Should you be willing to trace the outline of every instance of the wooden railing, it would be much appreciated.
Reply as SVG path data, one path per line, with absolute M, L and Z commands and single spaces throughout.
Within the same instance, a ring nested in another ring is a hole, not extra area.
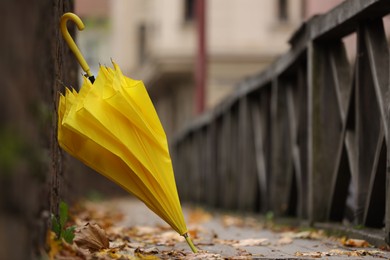
M 390 93 L 389 72 L 390 68 L 389 47 L 384 27 L 384 16 L 390 12 L 390 0 L 348 0 L 326 14 L 313 18 L 304 24 L 291 38 L 291 49 L 267 69 L 259 74 L 244 80 L 237 87 L 237 91 L 216 108 L 203 115 L 176 136 L 171 144 L 178 189 L 182 199 L 217 207 L 247 211 L 273 212 L 277 216 L 292 216 L 308 223 L 336 222 L 375 228 L 382 231 L 381 236 L 388 241 L 390 232 L 390 181 L 389 123 Z M 349 56 L 347 50 L 355 42 L 356 51 Z M 346 46 L 344 39 L 356 37 Z

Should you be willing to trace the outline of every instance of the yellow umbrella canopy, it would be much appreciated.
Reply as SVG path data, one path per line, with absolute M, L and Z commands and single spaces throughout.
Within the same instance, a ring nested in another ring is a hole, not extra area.
M 85 78 L 79 92 L 66 88 L 65 95 L 60 94 L 58 109 L 58 140 L 61 147 L 70 154 L 137 197 L 181 235 L 185 237 L 192 250 L 197 251 L 189 238 L 178 195 L 166 136 L 157 114 L 142 81 L 132 79 L 123 75 L 118 65 L 113 62 L 114 69 L 100 66 L 96 82 L 90 73 L 87 65 L 67 31 L 66 24 L 67 20 L 72 19 L 80 29 L 84 28 L 82 22 L 75 14 L 67 13 L 61 18 L 61 29 L 66 40 L 80 62 L 89 79 Z

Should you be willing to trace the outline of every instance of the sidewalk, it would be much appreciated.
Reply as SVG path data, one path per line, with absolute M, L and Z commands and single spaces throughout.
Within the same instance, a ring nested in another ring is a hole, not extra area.
M 75 210 L 75 224 L 80 227 L 87 222 L 95 222 L 104 229 L 110 240 L 110 248 L 98 251 L 93 254 L 96 259 L 186 259 L 319 259 L 390 259 L 390 252 L 370 247 L 364 241 L 329 238 L 325 236 L 324 232 L 316 230 L 297 230 L 292 228 L 275 226 L 270 231 L 264 223 L 253 217 L 242 217 L 214 212 L 207 212 L 202 209 L 183 206 L 188 228 L 195 244 L 201 252 L 193 255 L 182 237 L 177 234 L 139 201 L 131 198 L 111 200 L 99 203 L 88 203 L 84 206 Z M 364 247 L 346 246 L 342 244 L 359 244 Z

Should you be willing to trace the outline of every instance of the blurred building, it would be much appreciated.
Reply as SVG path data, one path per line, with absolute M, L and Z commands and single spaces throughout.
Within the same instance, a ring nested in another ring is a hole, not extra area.
M 85 25 L 85 29 L 80 33 L 78 35 L 77 39 L 78 45 L 86 60 L 90 67 L 92 74 L 96 75 L 100 64 L 110 64 L 111 50 L 110 43 L 111 39 L 110 8 L 110 2 L 106 0 L 79 0 L 75 2 L 75 12 L 82 20 Z
M 89 33 L 82 32 L 79 37 L 79 41 L 93 69 L 98 62 L 105 64 L 111 58 L 119 64 L 125 74 L 144 81 L 155 105 L 168 136 L 171 137 L 195 116 L 194 100 L 195 94 L 194 71 L 195 67 L 197 35 L 195 5 L 197 0 L 146 0 L 112 1 L 78 0 L 76 4 L 76 12 L 94 26 Z M 240 79 L 259 72 L 279 55 L 288 50 L 288 40 L 291 35 L 305 19 L 316 13 L 327 11 L 343 0 L 329 0 L 325 1 L 315 0 L 215 0 L 206 2 L 206 43 L 208 57 L 206 91 L 206 108 L 211 108 L 217 104 L 232 91 Z M 104 51 L 99 46 L 107 46 Z

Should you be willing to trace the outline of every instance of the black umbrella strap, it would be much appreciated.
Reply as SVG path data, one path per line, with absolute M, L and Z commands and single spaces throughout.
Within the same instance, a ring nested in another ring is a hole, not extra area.
M 93 76 L 92 76 L 88 77 L 88 78 L 92 84 L 94 83 L 95 79 L 95 77 Z M 87 76 L 86 74 L 85 76 Z

